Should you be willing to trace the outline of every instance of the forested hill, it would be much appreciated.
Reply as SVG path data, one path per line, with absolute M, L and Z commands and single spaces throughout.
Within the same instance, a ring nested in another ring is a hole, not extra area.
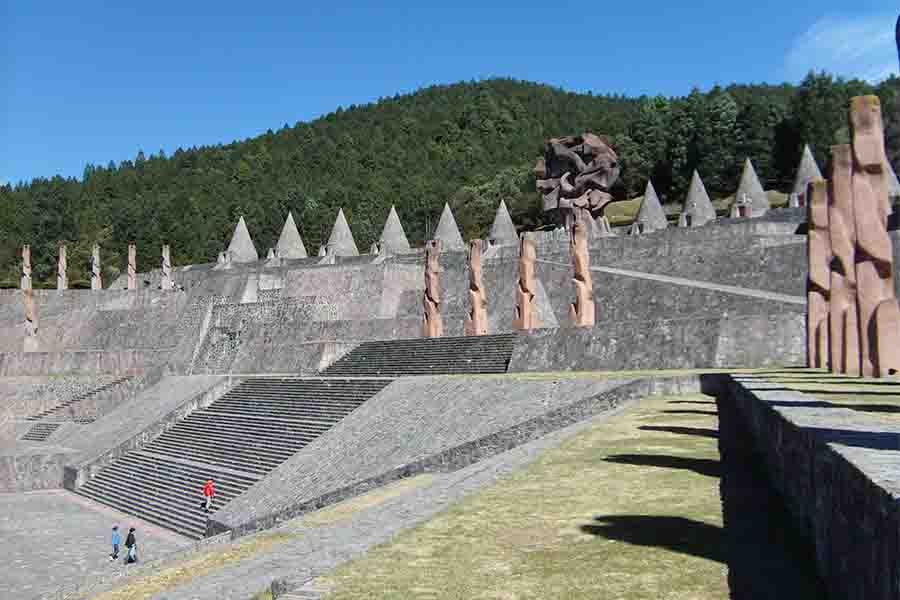
M 83 280 L 91 244 L 101 242 L 107 278 L 118 274 L 129 240 L 137 243 L 140 270 L 157 267 L 160 243 L 171 243 L 174 264 L 210 262 L 223 250 L 238 216 L 243 214 L 261 255 L 275 244 L 288 209 L 293 211 L 308 249 L 314 253 L 328 234 L 338 208 L 343 207 L 361 250 L 377 239 L 391 204 L 395 204 L 412 243 L 420 243 L 434 226 L 444 201 L 451 201 L 466 238 L 484 234 L 499 200 L 505 198 L 518 225 L 540 226 L 541 217 L 530 171 L 546 137 L 576 133 L 588 129 L 609 135 L 624 167 L 617 195 L 638 195 L 649 175 L 666 201 L 681 201 L 693 168 L 698 168 L 712 196 L 732 193 L 744 156 L 751 156 L 766 187 L 788 187 L 804 141 L 809 142 L 823 167 L 829 146 L 846 136 L 846 106 L 851 95 L 877 92 L 885 104 L 889 155 L 895 162 L 900 152 L 898 128 L 900 79 L 893 78 L 874 88 L 865 83 L 812 74 L 799 86 L 740 85 L 679 98 L 632 98 L 571 93 L 545 85 L 504 79 L 436 86 L 370 104 L 340 109 L 324 117 L 230 144 L 176 151 L 172 156 L 139 153 L 134 161 L 87 167 L 81 180 L 52 177 L 0 189 L 0 279 L 11 285 L 18 281 L 18 249 L 24 242 L 32 245 L 35 282 L 54 285 L 57 241 L 67 239 L 71 281 Z

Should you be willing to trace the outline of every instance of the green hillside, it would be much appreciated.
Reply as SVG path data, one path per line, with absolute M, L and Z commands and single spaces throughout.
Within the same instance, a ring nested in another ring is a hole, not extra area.
M 86 168 L 82 179 L 42 178 L 14 187 L 0 185 L 0 279 L 17 282 L 19 246 L 32 243 L 35 282 L 55 282 L 56 242 L 69 240 L 70 280 L 82 279 L 92 243 L 101 242 L 107 278 L 114 277 L 121 267 L 128 241 L 137 242 L 139 269 L 156 267 L 160 243 L 171 243 L 175 264 L 212 261 L 224 247 L 238 215 L 244 215 L 261 255 L 274 245 L 288 210 L 293 211 L 308 249 L 314 253 L 328 233 L 338 207 L 343 207 L 360 248 L 367 248 L 378 236 L 391 204 L 395 204 L 412 243 L 420 245 L 436 222 L 444 202 L 451 201 L 466 238 L 484 234 L 500 197 L 506 200 L 518 225 L 532 227 L 543 225 L 530 171 L 546 137 L 590 130 L 609 135 L 624 167 L 617 194 L 620 199 L 639 195 L 649 174 L 665 202 L 680 202 L 693 168 L 698 167 L 713 197 L 732 193 L 744 155 L 751 155 L 767 187 L 784 189 L 790 182 L 804 140 L 810 141 L 822 165 L 829 145 L 840 139 L 848 97 L 873 91 L 868 84 L 811 74 L 800 86 L 734 86 L 679 98 L 631 98 L 571 93 L 550 86 L 507 79 L 439 85 L 365 105 L 344 108 L 310 122 L 298 124 L 225 145 L 177 150 L 172 156 L 139 154 L 133 161 Z M 892 78 L 874 90 L 893 108 L 900 80 Z M 900 144 L 893 120 L 888 121 L 888 149 L 895 160 Z M 884 110 L 892 120 L 900 111 Z

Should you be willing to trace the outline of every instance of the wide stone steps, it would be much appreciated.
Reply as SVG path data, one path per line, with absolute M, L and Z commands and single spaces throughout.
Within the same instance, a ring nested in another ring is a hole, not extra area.
M 365 342 L 337 361 L 322 373 L 326 376 L 402 376 L 452 374 L 500 373 L 507 371 L 514 346 L 516 333 L 482 336 L 431 338 Z
M 34 441 L 46 441 L 61 425 L 61 423 L 37 423 L 30 428 L 28 432 L 22 436 L 21 440 Z
M 214 480 L 217 492 L 212 510 L 220 508 L 323 433 L 361 404 L 389 384 L 391 380 L 339 379 L 283 379 L 247 379 L 206 408 L 195 411 L 137 451 L 130 452 L 101 470 L 77 491 L 81 494 L 192 538 L 205 536 L 208 515 L 201 509 L 203 484 L 209 477 Z
M 126 382 L 133 377 L 128 375 L 116 379 L 94 389 L 88 391 L 34 415 L 27 417 L 26 420 L 36 421 L 62 412 L 73 405 L 93 396 Z

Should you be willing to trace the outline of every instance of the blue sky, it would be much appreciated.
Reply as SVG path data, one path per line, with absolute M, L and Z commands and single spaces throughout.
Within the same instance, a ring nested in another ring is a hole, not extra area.
M 695 86 L 706 89 L 718 83 L 798 81 L 811 68 L 876 80 L 898 70 L 892 30 L 900 6 L 886 1 L 858 1 L 850 12 L 846 1 L 791 2 L 763 0 L 748 2 L 645 0 L 641 2 L 500 1 L 412 2 L 239 2 L 193 0 L 142 2 L 31 2 L 27 0 L 0 0 L 0 115 L 0 183 L 56 174 L 80 176 L 86 163 L 102 164 L 180 147 L 228 142 L 324 114 L 343 104 L 362 103 L 436 83 L 504 76 L 553 84 L 569 90 L 606 93 L 682 95 Z

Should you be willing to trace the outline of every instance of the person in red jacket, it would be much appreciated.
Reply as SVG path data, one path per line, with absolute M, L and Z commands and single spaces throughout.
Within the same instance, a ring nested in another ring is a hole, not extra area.
M 205 498 L 204 509 L 207 513 L 210 510 L 212 502 L 213 497 L 215 494 L 214 488 L 214 484 L 212 479 L 207 479 L 203 487 L 203 494 Z

